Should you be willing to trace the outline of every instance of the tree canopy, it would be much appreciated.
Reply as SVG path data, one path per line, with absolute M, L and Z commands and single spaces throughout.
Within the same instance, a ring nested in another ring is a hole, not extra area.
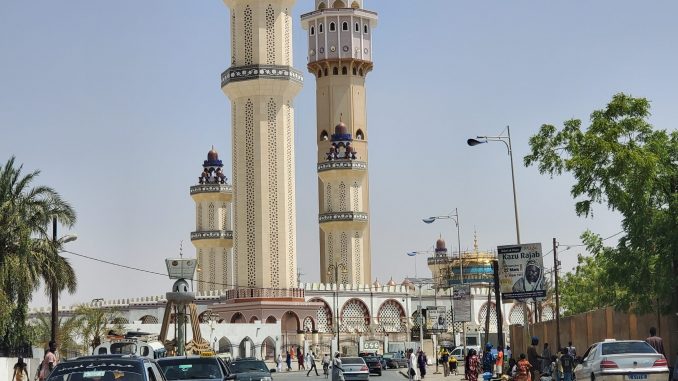
M 633 310 L 637 312 L 661 311 L 665 313 L 678 307 L 678 205 L 678 132 L 655 129 L 648 121 L 650 114 L 650 102 L 643 98 L 635 98 L 619 92 L 605 108 L 591 112 L 589 127 L 584 130 L 580 119 L 571 119 L 564 122 L 562 130 L 548 124 L 541 126 L 540 131 L 529 139 L 531 153 L 523 159 L 526 166 L 537 166 L 540 173 L 555 176 L 570 172 L 575 181 L 571 189 L 577 215 L 591 217 L 594 205 L 602 205 L 621 214 L 623 231 L 615 247 L 605 247 L 600 237 L 592 233 L 585 233 L 582 237 L 593 258 L 580 261 L 580 280 L 605 278 L 604 288 L 614 292 L 600 300 L 621 310 Z M 591 291 L 579 288 L 578 294 Z M 576 273 L 568 279 L 575 282 Z

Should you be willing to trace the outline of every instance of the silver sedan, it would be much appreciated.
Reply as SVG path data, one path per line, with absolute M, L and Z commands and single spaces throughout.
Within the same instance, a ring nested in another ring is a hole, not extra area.
M 657 353 L 650 345 L 643 341 L 637 340 L 620 340 L 609 339 L 592 345 L 583 356 L 580 364 L 576 366 L 574 371 L 577 381 L 667 381 L 669 371 L 667 361 L 662 354 Z
M 341 357 L 343 373 L 345 381 L 367 381 L 369 378 L 369 369 L 367 365 L 363 359 L 359 357 Z

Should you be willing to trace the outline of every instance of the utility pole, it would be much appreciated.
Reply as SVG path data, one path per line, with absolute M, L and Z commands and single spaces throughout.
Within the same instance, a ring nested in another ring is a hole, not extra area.
M 493 272 L 494 281 L 495 303 L 495 307 L 497 318 L 497 327 L 498 341 L 497 346 L 504 348 L 503 327 L 503 320 L 501 306 L 501 300 L 499 280 L 499 271 L 498 260 L 492 260 Z
M 51 287 L 51 303 L 52 307 L 51 316 L 51 341 L 56 342 L 58 326 L 58 301 L 59 293 L 57 289 L 57 285 L 53 274 L 50 279 Z M 57 219 L 55 216 L 52 221 L 53 233 L 53 243 L 55 251 L 57 250 Z
M 560 319 L 559 296 L 559 281 L 558 272 L 559 262 L 557 252 L 557 245 L 556 238 L 553 238 L 554 269 L 555 287 L 556 311 L 556 348 L 561 348 L 560 337 Z

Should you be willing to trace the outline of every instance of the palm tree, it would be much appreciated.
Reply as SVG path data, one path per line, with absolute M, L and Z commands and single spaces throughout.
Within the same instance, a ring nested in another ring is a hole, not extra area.
M 68 261 L 58 255 L 61 243 L 51 241 L 49 237 L 49 224 L 55 217 L 62 225 L 71 226 L 76 222 L 76 214 L 72 207 L 52 188 L 44 186 L 31 187 L 31 183 L 36 179 L 40 172 L 37 170 L 22 176 L 23 165 L 15 166 L 15 157 L 11 157 L 0 170 L 0 282 L 4 300 L 10 301 L 9 319 L 0 320 L 0 350 L 19 347 L 26 344 L 28 339 L 26 327 L 27 307 L 33 293 L 43 280 L 46 284 L 55 284 L 60 291 L 67 289 L 71 293 L 75 291 L 76 281 L 75 274 Z
M 80 329 L 80 335 L 83 341 L 81 347 L 84 353 L 91 353 L 94 348 L 100 344 L 107 335 L 109 330 L 120 331 L 121 329 L 120 324 L 113 323 L 122 315 L 116 309 L 99 307 L 93 307 L 83 304 L 75 308 L 75 315 L 73 318 L 78 320 L 78 325 Z
M 91 351 L 83 351 L 81 346 L 76 339 L 78 338 L 82 328 L 82 320 L 77 318 L 77 316 L 71 317 L 60 317 L 58 320 L 58 331 L 57 340 L 62 357 L 66 358 L 91 353 Z M 49 314 L 39 314 L 30 323 L 34 333 L 34 345 L 43 348 L 47 348 L 48 344 L 51 339 L 51 318 Z

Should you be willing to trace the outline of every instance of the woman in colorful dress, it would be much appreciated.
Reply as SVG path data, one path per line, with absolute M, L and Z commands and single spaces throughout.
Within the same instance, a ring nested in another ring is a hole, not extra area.
M 475 349 L 470 349 L 468 356 L 468 377 L 467 375 L 469 381 L 478 381 L 478 375 L 480 363 L 477 353 Z
M 526 358 L 525 354 L 521 354 L 520 359 L 517 364 L 517 371 L 513 381 L 531 381 L 531 373 L 530 371 L 532 367 L 530 363 Z

